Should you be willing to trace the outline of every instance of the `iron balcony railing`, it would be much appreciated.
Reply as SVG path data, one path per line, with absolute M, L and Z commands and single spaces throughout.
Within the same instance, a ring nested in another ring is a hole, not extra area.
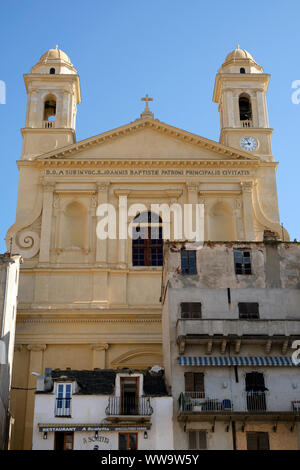
M 229 411 L 233 411 L 233 406 L 231 400 L 226 398 L 222 399 L 213 398 L 205 397 L 205 394 L 201 392 L 185 392 L 180 394 L 179 401 L 179 406 L 180 412 L 210 412 Z
M 266 392 L 262 391 L 247 391 L 245 392 L 246 398 L 246 407 L 247 411 L 256 413 L 259 412 L 266 412 L 267 410 L 267 397 Z
M 198 413 L 202 414 L 209 413 L 226 413 L 230 412 L 247 414 L 272 413 L 278 412 L 287 413 L 300 414 L 300 400 L 284 402 L 279 404 L 277 400 L 272 399 L 269 391 L 244 391 L 243 393 L 234 399 L 226 397 L 219 397 L 219 398 L 208 396 L 201 392 L 184 392 L 179 395 L 179 413 Z
M 106 409 L 106 415 L 112 415 L 117 416 L 122 415 L 149 416 L 153 413 L 153 409 L 151 405 L 150 397 L 109 397 L 108 405 Z
M 55 412 L 55 416 L 58 417 L 62 417 L 60 416 L 67 417 L 71 417 L 71 398 L 58 398 L 56 399 Z

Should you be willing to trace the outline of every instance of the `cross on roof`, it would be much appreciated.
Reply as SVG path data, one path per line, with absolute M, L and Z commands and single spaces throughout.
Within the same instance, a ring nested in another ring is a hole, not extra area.
M 141 99 L 141 101 L 145 101 L 146 103 L 146 105 L 145 110 L 149 110 L 149 106 L 148 103 L 149 101 L 153 101 L 153 99 L 151 96 L 150 98 L 148 94 L 146 94 L 144 98 L 143 96 Z

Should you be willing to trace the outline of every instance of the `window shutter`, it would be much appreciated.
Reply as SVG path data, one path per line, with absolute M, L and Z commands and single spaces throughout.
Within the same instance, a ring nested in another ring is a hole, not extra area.
M 193 450 L 197 449 L 196 440 L 196 431 L 189 431 L 189 450 Z
M 198 449 L 201 450 L 206 450 L 207 448 L 207 435 L 206 431 L 198 431 L 198 443 L 199 441 Z
M 259 432 L 258 435 L 258 446 L 259 450 L 269 450 L 269 437 L 267 432 Z
M 193 392 L 194 390 L 194 373 L 192 372 L 186 372 L 184 376 L 185 376 L 185 392 Z
M 204 374 L 202 373 L 195 373 L 194 376 L 194 391 L 200 392 L 204 393 Z
M 257 441 L 257 433 L 247 433 L 247 450 L 258 450 Z

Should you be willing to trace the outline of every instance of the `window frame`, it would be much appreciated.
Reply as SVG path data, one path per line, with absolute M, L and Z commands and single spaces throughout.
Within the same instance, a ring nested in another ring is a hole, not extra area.
M 180 305 L 180 318 L 183 319 L 201 319 L 202 317 L 202 303 L 200 302 L 181 302 Z M 183 308 L 184 304 L 185 306 L 189 306 L 191 307 L 192 305 L 196 306 L 200 306 L 200 308 L 198 309 L 193 310 L 192 308 L 187 308 L 185 312 L 184 313 Z
M 197 251 L 195 250 L 188 250 L 184 249 L 182 250 L 181 251 L 181 274 L 184 275 L 196 275 L 197 273 L 197 257 L 196 255 Z M 190 259 L 193 258 L 192 260 Z
M 233 255 L 235 274 L 238 275 L 252 275 L 252 263 L 251 250 L 246 249 L 234 248 L 233 251 Z M 239 254 L 241 257 L 241 262 L 239 263 L 238 262 L 237 257 Z M 237 268 L 238 263 L 239 265 L 241 266 L 239 270 L 242 272 L 238 272 L 238 267 Z M 245 256 L 245 253 L 249 253 L 249 256 Z M 248 262 L 244 261 L 247 259 L 251 260 Z M 250 268 L 245 266 L 250 264 Z M 251 270 L 248 273 L 247 270 Z
M 238 302 L 239 318 L 239 319 L 254 320 L 259 320 L 260 318 L 259 307 L 259 303 L 257 302 Z M 249 310 L 251 305 L 253 306 L 257 306 L 257 312 L 254 310 L 253 312 Z M 248 307 L 244 309 L 248 311 L 242 312 L 241 311 L 241 306 L 248 306 Z
M 132 221 L 132 230 L 136 229 L 136 227 L 140 229 L 147 229 L 147 237 L 133 238 L 131 242 L 131 261 L 133 267 L 163 267 L 163 226 L 162 219 L 156 213 L 149 211 L 138 214 Z M 159 238 L 152 238 L 151 230 L 155 229 L 159 230 Z M 143 216 L 146 216 L 147 220 L 143 222 Z M 137 220 L 140 216 L 141 220 Z M 153 259 L 156 262 L 153 264 Z
M 138 450 L 138 432 L 119 432 L 118 437 L 118 450 L 120 450 L 120 439 L 121 435 L 123 435 L 127 436 L 126 439 L 126 451 L 132 450 L 127 447 L 129 447 L 130 437 L 131 435 L 135 435 L 136 437 L 136 449 L 134 450 Z

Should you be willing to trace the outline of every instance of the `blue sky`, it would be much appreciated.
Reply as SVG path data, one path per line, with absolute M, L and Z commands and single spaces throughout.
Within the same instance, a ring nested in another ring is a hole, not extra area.
M 275 129 L 272 143 L 275 160 L 280 162 L 277 174 L 279 204 L 281 221 L 290 233 L 291 239 L 300 238 L 300 222 L 298 218 L 300 158 L 299 150 L 300 106 L 292 103 L 292 82 L 300 78 L 299 55 L 300 30 L 299 26 L 300 4 L 299 0 L 269 0 L 245 2 L 238 1 L 166 0 L 52 0 L 48 2 L 33 0 L 1 0 L 0 4 L 1 30 L 1 59 L 0 80 L 5 81 L 7 89 L 6 105 L 0 104 L 1 193 L 0 252 L 5 251 L 4 237 L 9 226 L 14 222 L 17 197 L 18 173 L 16 162 L 20 156 L 22 144 L 20 129 L 25 125 L 26 95 L 22 74 L 28 72 L 44 52 L 58 44 L 70 57 L 80 76 L 82 101 L 78 108 L 76 136 L 80 140 L 127 123 L 139 117 L 143 107 L 140 99 L 146 92 L 155 98 L 151 106 L 156 118 L 167 123 L 214 140 L 219 140 L 219 121 L 217 105 L 212 102 L 212 97 L 215 75 L 225 57 L 237 44 L 249 51 L 271 77 L 268 96 L 270 126 Z

